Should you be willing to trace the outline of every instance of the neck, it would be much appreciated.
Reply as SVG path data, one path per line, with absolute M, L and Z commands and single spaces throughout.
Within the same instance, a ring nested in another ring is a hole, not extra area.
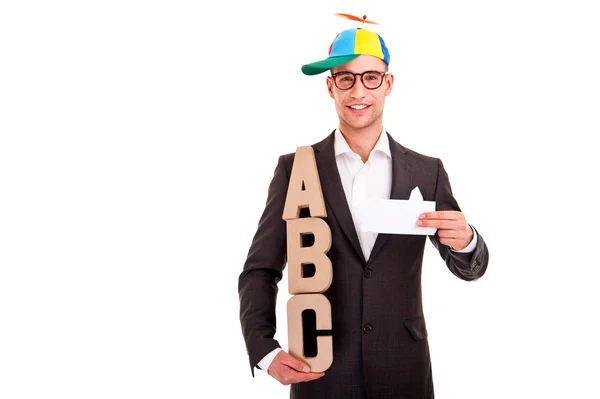
M 351 150 L 360 156 L 364 164 L 367 161 L 371 152 L 375 146 L 379 138 L 382 133 L 383 127 L 381 123 L 375 123 L 369 126 L 362 128 L 353 128 L 340 121 L 339 129 L 346 140 Z

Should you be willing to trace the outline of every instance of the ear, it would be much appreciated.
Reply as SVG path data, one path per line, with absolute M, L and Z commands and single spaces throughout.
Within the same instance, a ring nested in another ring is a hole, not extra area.
M 385 83 L 385 96 L 389 96 L 391 93 L 394 81 L 394 77 L 393 74 L 388 74 L 387 76 L 386 74 L 384 85 Z
M 327 76 L 326 81 L 327 86 L 328 90 L 328 92 L 331 98 L 334 98 L 333 91 L 333 80 L 331 76 Z

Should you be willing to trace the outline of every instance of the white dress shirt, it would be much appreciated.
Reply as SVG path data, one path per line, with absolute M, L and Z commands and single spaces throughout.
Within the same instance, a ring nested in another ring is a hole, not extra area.
M 392 178 L 392 160 L 389 139 L 384 129 L 367 160 L 364 164 L 360 156 L 352 151 L 340 130 L 336 128 L 334 140 L 334 149 L 337 167 L 341 178 L 343 188 L 352 216 L 364 257 L 368 260 L 378 233 L 362 232 L 358 209 L 363 205 L 367 198 L 382 199 L 390 199 Z M 281 348 L 276 348 L 262 359 L 258 364 L 261 369 L 266 371 L 274 358 Z M 468 253 L 475 249 L 477 241 L 477 233 L 473 230 L 474 236 L 470 244 L 462 250 L 454 252 Z

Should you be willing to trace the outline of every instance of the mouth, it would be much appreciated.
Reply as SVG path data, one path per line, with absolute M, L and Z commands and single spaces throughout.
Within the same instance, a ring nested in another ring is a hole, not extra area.
M 371 105 L 365 104 L 357 104 L 353 105 L 350 105 L 346 107 L 354 114 L 360 114 L 365 113 L 368 108 L 370 108 Z

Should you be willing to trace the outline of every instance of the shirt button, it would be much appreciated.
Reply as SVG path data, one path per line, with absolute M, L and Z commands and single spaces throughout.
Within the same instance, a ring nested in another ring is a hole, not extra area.
M 366 269 L 364 272 L 364 277 L 366 278 L 370 278 L 372 274 L 372 273 L 371 269 Z
M 363 329 L 363 332 L 366 334 L 370 332 L 373 328 L 371 324 L 366 324 Z

